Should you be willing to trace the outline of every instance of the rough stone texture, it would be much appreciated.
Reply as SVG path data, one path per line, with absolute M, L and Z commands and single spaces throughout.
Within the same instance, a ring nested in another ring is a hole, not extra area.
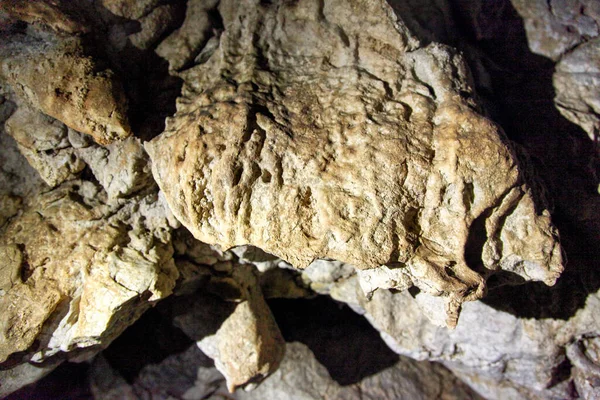
M 257 383 L 276 370 L 283 356 L 285 347 L 281 334 L 262 295 L 255 269 L 250 266 L 237 265 L 230 272 L 231 276 L 225 271 L 202 274 L 205 278 L 200 291 L 188 298 L 168 306 L 168 314 L 172 315 L 175 326 L 181 329 L 191 338 L 197 342 L 200 349 L 214 360 L 217 368 L 226 377 L 228 390 L 233 391 L 250 383 Z M 214 295 L 201 294 L 203 292 L 214 293 Z M 184 271 L 192 267 L 183 267 Z
M 178 274 L 172 259 L 173 250 L 170 244 L 170 230 L 175 221 L 169 219 L 169 212 L 156 193 L 151 193 L 134 201 L 109 204 L 103 192 L 89 181 L 72 181 L 54 190 L 38 195 L 27 208 L 4 227 L 0 241 L 4 272 L 15 279 L 5 283 L 0 298 L 0 306 L 4 311 L 0 317 L 0 362 L 10 363 L 25 360 L 41 361 L 58 353 L 94 346 L 105 346 L 155 302 L 170 294 Z
M 340 264 L 321 261 L 313 264 L 303 272 L 303 278 L 312 288 L 337 300 L 348 303 L 353 309 L 363 315 L 377 328 L 388 345 L 398 353 L 419 360 L 434 360 L 442 362 L 461 378 L 487 398 L 493 399 L 510 398 L 556 399 L 573 398 L 574 392 L 570 381 L 562 375 L 562 366 L 568 358 L 575 367 L 573 374 L 579 393 L 597 391 L 598 361 L 596 350 L 597 343 L 599 298 L 597 293 L 588 296 L 585 306 L 567 321 L 556 318 L 535 319 L 519 317 L 505 311 L 498 310 L 480 301 L 465 304 L 457 328 L 451 331 L 437 326 L 429 315 L 428 302 L 431 296 L 406 292 L 395 293 L 385 290 L 377 290 L 370 300 L 366 298 L 352 269 Z
M 554 0 L 550 1 L 538 0 L 534 1 L 512 0 L 514 6 L 524 19 L 529 45 L 532 51 L 558 61 L 553 78 L 554 87 L 556 92 L 555 103 L 558 110 L 569 120 L 582 127 L 591 139 L 596 142 L 600 128 L 599 110 L 600 106 L 600 82 L 598 76 L 600 65 L 599 53 L 600 17 L 600 3 L 594 0 Z
M 7 60 L 69 57 L 113 70 L 123 78 L 134 136 L 103 146 L 38 110 L 17 83 L 1 89 L 0 105 L 0 229 L 3 261 L 0 265 L 0 302 L 21 295 L 20 314 L 3 312 L 0 319 L 22 316 L 34 325 L 8 353 L 41 331 L 27 351 L 9 356 L 2 368 L 29 360 L 52 362 L 90 357 L 149 306 L 148 279 L 169 282 L 153 292 L 160 298 L 172 285 L 175 295 L 151 311 L 164 313 L 212 355 L 233 386 L 252 388 L 281 361 L 282 342 L 264 298 L 313 296 L 313 290 L 344 302 L 367 317 L 394 351 L 423 361 L 407 361 L 344 387 L 302 345 L 292 344 L 280 370 L 249 393 L 237 392 L 229 396 L 320 398 L 324 392 L 339 398 L 469 398 L 461 380 L 489 399 L 561 399 L 598 397 L 600 281 L 597 276 L 599 218 L 597 146 L 555 111 L 552 97 L 561 113 L 597 140 L 597 1 L 512 1 L 525 20 L 532 50 L 559 63 L 531 55 L 519 34 L 522 24 L 507 1 L 415 0 L 380 2 L 345 1 L 255 2 L 91 0 L 87 1 L 0 1 L 1 52 Z M 134 378 L 113 371 L 99 358 L 92 374 L 98 398 L 223 398 L 227 386 L 224 379 L 194 344 L 186 352 L 155 361 Z M 167 67 L 187 82 L 176 117 L 169 122 L 166 134 L 148 146 L 155 155 L 155 172 L 179 218 L 209 245 L 198 241 L 183 227 L 168 235 L 174 225 L 155 189 L 143 143 L 161 131 L 164 116 L 172 113 L 177 77 L 167 75 Z M 560 270 L 560 252 L 537 185 L 528 178 L 531 164 L 544 176 L 570 263 L 553 289 L 530 282 L 520 287 L 510 285 L 532 278 L 550 283 Z M 26 363 L 0 373 L 1 390 L 12 391 L 35 377 L 39 366 Z M 490 115 L 534 156 L 527 160 L 519 146 L 511 146 L 495 125 L 478 115 Z M 370 354 L 352 360 L 361 365 L 379 351 L 370 342 L 354 339 L 350 355 L 361 349 Z M 116 282 L 135 289 L 108 296 L 102 289 Z M 285 312 L 269 302 L 286 340 Z M 435 41 L 461 48 L 475 76 L 473 83 L 459 53 Z M 487 289 L 485 300 L 467 303 L 457 324 L 456 311 L 462 300 L 478 298 Z M 81 337 L 77 331 L 93 324 L 96 333 Z M 166 278 L 157 270 L 163 262 L 173 274 Z M 70 299 L 86 289 L 88 303 Z M 51 224 L 68 235 L 47 234 Z M 126 261 L 109 266 L 112 253 Z M 88 239 L 96 228 L 108 234 Z M 145 261 L 153 247 L 160 256 Z M 100 314 L 93 311 L 95 300 L 103 305 Z M 111 323 L 91 323 L 91 315 Z M 68 233 L 86 232 L 78 241 Z M 17 322 L 12 331 L 30 329 Z M 438 326 L 458 324 L 453 332 Z M 247 370 L 237 359 L 253 362 Z M 93 23 L 84 23 L 76 7 Z M 449 371 L 424 359 L 442 362 Z
M 332 379 L 327 371 L 315 358 L 309 348 L 300 343 L 288 343 L 286 351 L 286 355 L 279 370 L 252 392 L 236 392 L 236 398 L 242 400 L 275 398 L 295 400 L 330 399 L 426 399 L 475 399 L 480 398 L 462 383 L 457 381 L 453 375 L 439 364 L 429 363 L 420 363 L 407 359 L 403 359 L 394 366 L 367 378 L 356 384 L 348 386 L 341 386 Z
M 226 398 L 242 400 L 257 399 L 288 399 L 292 400 L 341 399 L 479 399 L 478 395 L 456 379 L 449 371 L 439 364 L 413 361 L 405 358 L 392 367 L 378 373 L 350 386 L 341 386 L 331 378 L 326 368 L 317 361 L 311 350 L 302 343 L 288 343 L 286 354 L 278 371 L 255 389 L 248 392 L 239 390 L 232 394 L 227 394 L 224 379 L 206 357 L 195 345 L 182 353 L 169 357 L 160 363 L 145 367 L 133 384 L 129 384 L 100 357 L 95 360 L 91 376 L 94 398 L 98 400 L 147 398 L 155 400 L 171 398 L 198 399 L 217 399 Z
M 175 70 L 179 70 L 187 66 L 195 60 L 201 53 L 211 38 L 218 34 L 217 29 L 221 28 L 214 16 L 214 10 L 219 2 L 216 0 L 189 0 L 187 4 L 186 15 L 183 25 L 163 41 L 159 45 L 156 50 L 157 54 L 168 61 L 170 69 Z
M 41 177 L 49 186 L 54 187 L 68 180 L 75 179 L 86 165 L 77 155 L 68 140 L 68 128 L 62 123 L 24 105 L 17 109 L 7 121 L 5 127 L 7 131 L 17 142 L 20 152 L 24 155 L 31 166 L 39 173 Z
M 118 139 L 123 139 L 131 134 L 126 114 L 127 102 L 120 83 L 109 69 L 101 70 L 91 58 L 82 54 L 78 41 L 74 40 L 59 41 L 55 39 L 15 34 L 8 40 L 3 40 L 0 50 L 0 78 L 4 79 L 18 96 L 35 108 L 80 132 L 91 135 L 98 143 L 106 144 Z
M 561 114 L 574 123 L 582 127 L 594 142 L 598 142 L 600 130 L 600 37 L 580 45 L 571 52 L 563 57 L 557 65 L 553 80 L 556 93 L 555 103 Z
M 302 269 L 318 258 L 336 259 L 365 269 L 388 265 L 394 284 L 388 287 L 403 289 L 413 285 L 426 292 L 446 298 L 447 325 L 455 326 L 461 302 L 482 297 L 487 276 L 498 270 L 510 271 L 526 280 L 538 280 L 552 285 L 562 270 L 561 251 L 547 212 L 537 209 L 512 152 L 499 128 L 473 110 L 467 73 L 461 58 L 448 48 L 437 45 L 420 48 L 384 2 L 319 2 L 256 4 L 250 1 L 239 4 L 224 2 L 218 5 L 225 29 L 218 49 L 207 62 L 181 74 L 187 82 L 175 116 L 167 122 L 167 131 L 146 146 L 152 160 L 153 173 L 177 218 L 201 241 L 229 248 L 250 243 Z
M 216 368 L 226 377 L 228 390 L 232 391 L 249 383 L 255 383 L 259 382 L 276 370 L 283 357 L 285 350 L 283 339 L 270 311 L 262 295 L 258 281 L 252 271 L 252 267 L 236 266 L 233 271 L 233 277 L 238 282 L 241 300 L 235 307 L 232 313 L 213 335 L 205 337 L 198 341 L 198 346 L 202 351 L 215 360 Z
M 70 33 L 84 33 L 88 31 L 87 27 L 73 15 L 69 15 L 68 11 L 69 7 L 65 7 L 65 1 L 61 0 L 38 0 L 34 1 L 24 0 L 0 0 L 0 11 L 6 13 L 16 19 L 25 21 L 31 24 L 41 24 L 49 26 L 56 31 Z
M 87 163 L 95 177 L 105 190 L 110 198 L 120 198 L 127 197 L 143 189 L 154 186 L 147 155 L 139 139 L 132 136 L 122 141 L 112 143 L 104 147 L 93 145 L 77 150 L 79 157 Z
M 595 0 L 511 0 L 512 4 L 523 18 L 531 50 L 535 53 L 546 56 L 557 61 L 561 56 L 581 43 L 600 34 L 600 4 Z

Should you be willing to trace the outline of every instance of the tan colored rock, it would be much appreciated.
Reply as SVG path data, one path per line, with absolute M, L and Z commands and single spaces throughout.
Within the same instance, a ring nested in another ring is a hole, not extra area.
M 30 37 L 22 37 L 14 40 L 9 40 L 0 47 L 0 78 L 5 80 L 18 96 L 33 107 L 62 122 L 69 127 L 83 133 L 91 135 L 97 143 L 104 144 L 125 138 L 131 134 L 126 115 L 127 103 L 121 84 L 111 70 L 99 70 L 97 64 L 90 58 L 82 54 L 78 42 L 67 40 L 56 44 L 53 40 L 43 41 Z
M 39 23 L 47 25 L 56 31 L 70 33 L 84 33 L 88 32 L 88 28 L 82 23 L 67 12 L 70 1 L 58 0 L 38 0 L 34 1 L 26 0 L 0 0 L 0 11 L 4 11 L 14 18 L 30 23 Z
M 413 285 L 430 294 L 443 297 L 448 326 L 455 326 L 461 302 L 483 297 L 486 277 L 502 268 L 526 279 L 553 284 L 563 268 L 560 247 L 547 211 L 539 211 L 524 180 L 515 156 L 499 128 L 474 110 L 468 73 L 461 57 L 448 48 L 436 44 L 421 49 L 385 2 L 364 0 L 264 4 L 249 0 L 242 2 L 225 1 L 218 5 L 225 29 L 217 49 L 207 62 L 180 74 L 186 82 L 176 115 L 167 121 L 167 131 L 146 146 L 151 158 L 154 175 L 175 215 L 200 241 L 226 248 L 250 244 L 281 258 L 300 269 L 318 258 L 339 260 L 364 270 L 383 266 L 406 277 L 395 289 Z
M 54 190 L 38 195 L 21 215 L 12 219 L 0 233 L 0 252 L 4 264 L 1 270 L 3 286 L 0 298 L 0 362 L 26 360 L 41 361 L 61 351 L 66 353 L 87 348 L 107 345 L 156 301 L 170 294 L 178 274 L 172 259 L 168 211 L 155 193 L 140 197 L 131 202 L 107 203 L 106 196 L 94 184 L 84 181 L 72 181 Z
M 247 265 L 237 265 L 228 272 L 203 273 L 203 284 L 195 295 L 189 298 L 189 307 L 185 307 L 185 302 L 175 305 L 174 324 L 185 332 L 188 336 L 197 341 L 198 347 L 215 361 L 215 367 L 226 377 L 228 389 L 232 392 L 237 388 L 260 382 L 276 370 L 284 355 L 285 344 L 278 327 L 262 294 L 256 269 Z M 211 292 L 214 296 L 206 295 Z

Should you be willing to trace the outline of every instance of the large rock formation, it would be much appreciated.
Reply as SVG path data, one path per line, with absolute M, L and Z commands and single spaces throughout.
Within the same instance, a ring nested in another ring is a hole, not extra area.
M 597 91 L 599 9 L 594 1 L 516 1 L 483 2 L 456 0 L 302 0 L 298 1 L 130 0 L 0 0 L 0 363 L 0 398 L 60 368 L 63 361 L 86 361 L 103 351 L 90 365 L 90 396 L 97 398 L 441 398 L 478 398 L 465 384 L 487 398 L 559 399 L 598 396 L 600 278 L 596 274 L 599 220 L 597 147 L 556 111 L 597 139 L 599 129 Z M 313 325 L 289 325 L 301 311 L 280 299 L 312 298 L 317 293 L 333 297 L 339 318 L 312 317 Z M 155 304 L 149 315 L 161 317 L 132 329 L 141 343 L 167 326 L 179 334 L 161 337 L 145 349 L 112 341 Z M 351 320 L 341 302 L 365 317 L 376 340 L 356 334 L 343 323 Z M 566 268 L 546 197 L 552 201 L 570 263 Z M 307 335 L 308 348 L 291 337 L 294 329 Z M 516 34 L 523 31 L 523 20 L 532 53 Z M 36 397 L 34 385 L 20 396 Z
M 299 269 L 320 258 L 340 260 L 361 269 L 386 268 L 366 275 L 373 290 L 381 287 L 403 290 L 413 285 L 430 294 L 446 298 L 447 325 L 455 326 L 462 301 L 482 298 L 487 277 L 502 269 L 523 278 L 553 284 L 563 269 L 558 236 L 535 194 L 525 186 L 524 174 L 500 128 L 476 112 L 467 70 L 460 56 L 451 49 L 437 45 L 421 48 L 385 2 L 345 1 L 260 4 L 250 1 L 241 3 L 223 2 L 218 6 L 225 27 L 219 46 L 207 61 L 180 74 L 186 81 L 176 116 L 168 120 L 166 131 L 146 146 L 152 160 L 153 173 L 177 218 L 201 241 L 228 248 L 250 244 L 281 257 Z

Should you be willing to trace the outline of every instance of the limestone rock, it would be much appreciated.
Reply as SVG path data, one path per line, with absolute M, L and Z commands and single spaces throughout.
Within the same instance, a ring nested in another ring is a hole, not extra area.
M 347 304 L 355 311 L 365 316 L 379 332 L 390 348 L 399 354 L 418 360 L 431 360 L 441 362 L 485 397 L 491 399 L 514 398 L 570 398 L 571 388 L 568 380 L 557 380 L 560 367 L 565 361 L 565 345 L 594 334 L 599 330 L 596 315 L 600 303 L 598 295 L 589 295 L 587 305 L 568 321 L 551 318 L 540 319 L 524 318 L 496 309 L 480 301 L 465 304 L 459 321 L 455 329 L 450 331 L 436 324 L 436 308 L 432 309 L 427 304 L 436 298 L 422 292 L 406 291 L 397 293 L 387 290 L 377 290 L 369 300 L 361 288 L 358 277 L 348 266 L 320 261 L 303 271 L 303 278 L 311 288 Z
M 148 14 L 140 18 L 141 30 L 129 36 L 132 44 L 141 49 L 147 49 L 155 45 L 162 36 L 174 27 L 177 20 L 178 10 L 175 5 L 166 4 L 157 7 Z
M 461 302 L 483 297 L 486 277 L 502 269 L 524 278 L 552 285 L 562 270 L 561 250 L 547 211 L 541 210 L 539 200 L 527 187 L 515 156 L 499 128 L 475 111 L 467 70 L 461 58 L 452 49 L 435 44 L 421 49 L 384 1 L 331 1 L 321 4 L 316 1 L 297 3 L 221 2 L 218 9 L 225 28 L 216 51 L 205 63 L 180 73 L 186 82 L 176 115 L 167 122 L 166 132 L 146 145 L 152 161 L 153 174 L 176 216 L 200 241 L 226 248 L 250 244 L 279 257 L 298 268 L 306 268 L 314 259 L 327 258 L 351 264 L 360 269 L 370 269 L 385 265 L 395 275 L 403 275 L 398 290 L 413 285 L 430 294 L 443 296 L 448 325 L 455 326 Z
M 168 210 L 155 192 L 128 202 L 108 203 L 105 194 L 90 181 L 71 181 L 55 189 L 38 195 L 23 212 L 9 221 L 0 234 L 0 253 L 4 264 L 1 270 L 5 287 L 0 296 L 0 308 L 4 310 L 0 317 L 0 362 L 42 361 L 60 352 L 68 352 L 107 345 L 156 301 L 170 294 L 178 274 L 172 259 L 170 240 L 171 221 Z
M 566 118 L 583 128 L 589 136 L 591 140 L 596 142 L 600 133 L 600 38 L 596 38 L 580 45 L 571 52 L 563 57 L 556 66 L 556 71 L 553 77 L 553 81 L 556 92 L 555 102 L 558 109 Z
M 13 35 L 10 40 L 5 40 L 0 47 L 0 78 L 5 80 L 17 95 L 33 107 L 62 122 L 69 127 L 83 133 L 91 135 L 97 143 L 104 144 L 125 138 L 131 134 L 126 115 L 127 102 L 120 83 L 112 71 L 100 69 L 93 59 L 82 54 L 79 43 L 75 40 L 42 39 L 29 35 Z
M 582 341 L 573 343 L 567 348 L 567 355 L 574 367 L 574 379 L 578 391 L 585 399 L 594 399 L 600 397 L 600 366 L 599 341 L 597 336 L 584 339 Z
M 161 0 L 138 0 L 134 1 L 130 0 L 101 0 L 101 5 L 116 15 L 129 19 L 139 19 L 151 13 L 157 7 Z
M 56 367 L 58 363 L 49 363 L 43 366 L 30 363 L 26 363 L 7 370 L 0 370 L 0 398 L 4 398 L 10 394 L 27 385 L 37 381 L 53 371 Z
M 594 0 L 511 0 L 514 7 L 524 19 L 527 36 L 530 47 L 533 52 L 557 60 L 564 54 L 581 43 L 600 34 L 599 24 L 600 20 L 600 4 Z
M 224 379 L 204 355 L 194 345 L 184 352 L 169 357 L 160 363 L 145 367 L 133 383 L 129 384 L 113 370 L 101 356 L 94 361 L 92 372 L 92 390 L 97 400 L 150 398 L 155 400 L 171 398 L 169 396 L 188 399 L 219 399 L 225 397 L 238 400 L 267 399 L 313 400 L 326 398 L 331 399 L 446 399 L 479 399 L 479 396 L 462 383 L 440 364 L 414 361 L 405 358 L 392 367 L 377 373 L 349 386 L 342 386 L 333 380 L 324 366 L 320 364 L 307 346 L 298 342 L 288 343 L 286 354 L 278 371 L 252 391 L 239 390 L 232 394 L 227 394 Z
M 127 197 L 143 189 L 154 186 L 147 155 L 139 139 L 133 137 L 104 146 L 93 145 L 77 150 L 76 154 L 89 166 L 95 177 L 105 190 L 110 198 L 120 198 Z
M 78 173 L 82 171 L 85 165 L 72 148 L 68 140 L 68 128 L 60 122 L 26 106 L 18 108 L 6 123 L 6 131 L 16 140 L 20 151 L 27 159 L 30 165 L 39 173 L 41 177 L 50 187 L 54 187 L 68 180 L 76 178 Z
M 240 265 L 233 267 L 230 277 L 211 276 L 206 279 L 202 290 L 184 302 L 173 305 L 174 324 L 181 329 L 191 338 L 197 341 L 199 348 L 210 357 L 214 359 L 217 369 L 226 377 L 229 390 L 233 392 L 236 388 L 259 382 L 276 370 L 283 356 L 285 346 L 280 332 L 264 299 L 253 267 Z M 223 300 L 202 293 L 212 293 Z
M 199 350 L 197 345 L 193 345 L 184 352 L 170 356 L 158 364 L 152 364 L 143 368 L 134 382 L 130 384 L 114 370 L 102 356 L 97 357 L 92 364 L 91 381 L 91 388 L 95 400 L 111 400 L 148 398 L 155 400 L 173 398 L 172 396 L 185 399 L 216 399 L 230 396 L 227 392 L 224 377 L 218 372 L 209 358 Z
M 356 384 L 345 386 L 341 386 L 330 377 L 328 372 L 315 358 L 310 349 L 303 344 L 296 342 L 287 344 L 286 355 L 279 370 L 253 391 L 247 392 L 238 391 L 235 398 L 242 400 L 275 398 L 299 400 L 328 399 L 442 399 L 475 399 L 480 398 L 457 379 L 441 365 L 425 362 L 421 363 L 407 359 L 403 359 L 394 366 L 364 379 Z

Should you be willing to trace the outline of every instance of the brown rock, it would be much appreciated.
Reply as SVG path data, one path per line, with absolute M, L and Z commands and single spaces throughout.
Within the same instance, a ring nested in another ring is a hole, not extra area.
M 0 48 L 0 77 L 8 83 L 19 97 L 35 108 L 80 132 L 91 135 L 97 143 L 104 144 L 125 138 L 131 134 L 126 115 L 127 103 L 121 84 L 110 70 L 100 70 L 92 59 L 83 55 L 77 42 L 40 42 L 30 37 L 23 37 L 18 40 L 10 41 Z
M 499 128 L 474 110 L 468 73 L 462 59 L 450 49 L 436 44 L 422 49 L 383 1 L 343 1 L 263 4 L 223 1 L 219 7 L 225 29 L 218 48 L 207 62 L 180 74 L 187 81 L 175 116 L 167 122 L 166 132 L 147 145 L 155 177 L 176 216 L 200 241 L 228 248 L 250 243 L 302 269 L 318 258 L 337 259 L 365 270 L 387 265 L 394 275 L 405 275 L 397 290 L 414 284 L 427 293 L 444 297 L 448 325 L 455 325 L 461 302 L 482 297 L 487 276 L 502 268 L 526 279 L 553 284 L 562 270 L 561 251 L 547 211 L 538 210 L 520 172 L 515 156 Z

